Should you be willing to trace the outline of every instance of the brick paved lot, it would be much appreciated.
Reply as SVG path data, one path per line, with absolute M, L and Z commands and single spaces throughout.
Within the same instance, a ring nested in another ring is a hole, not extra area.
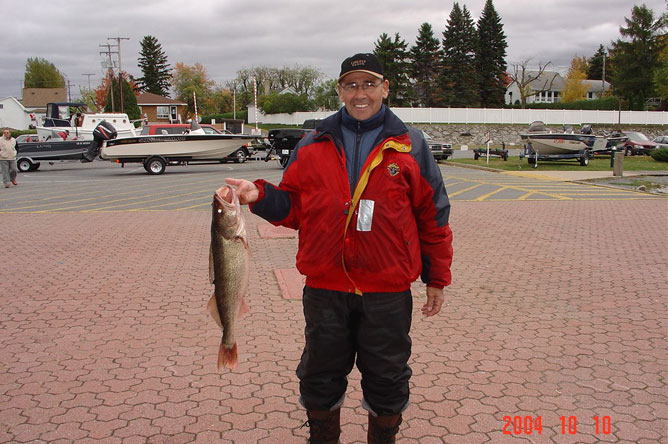
M 294 268 L 295 237 L 260 237 L 258 227 L 264 221 L 249 215 L 253 268 L 248 298 L 250 313 L 242 322 L 239 344 L 240 364 L 235 372 L 215 373 L 219 332 L 204 310 L 212 289 L 207 279 L 209 211 L 3 214 L 2 290 L 0 294 L 0 443 L 178 444 L 183 443 L 299 443 L 306 437 L 305 414 L 297 403 L 296 366 L 301 352 L 303 324 L 300 300 L 283 298 L 275 270 Z M 412 396 L 398 442 L 427 444 L 528 443 L 668 443 L 667 334 L 668 199 L 653 200 L 453 202 L 452 224 L 455 235 L 454 283 L 447 291 L 447 306 L 441 315 L 425 320 L 419 313 L 425 294 L 416 285 Z M 366 419 L 360 405 L 359 374 L 354 370 L 342 416 L 344 443 L 365 442 Z M 513 417 L 542 419 L 542 433 L 503 434 L 504 427 L 513 433 Z

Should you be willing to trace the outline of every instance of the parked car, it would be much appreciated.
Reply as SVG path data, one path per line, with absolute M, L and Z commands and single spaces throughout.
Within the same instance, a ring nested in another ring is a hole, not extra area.
M 652 141 L 644 134 L 640 132 L 630 131 L 623 131 L 623 134 L 628 137 L 628 140 L 624 143 L 623 148 L 626 156 L 648 154 L 654 149 L 658 147 L 658 144 Z
M 23 134 L 16 137 L 16 142 L 19 143 L 38 142 L 38 138 L 37 134 Z
M 422 130 L 423 135 L 435 160 L 446 160 L 453 155 L 452 144 L 445 141 L 432 138 L 429 134 Z
M 191 124 L 148 124 L 143 127 L 141 132 L 141 136 L 154 135 L 183 134 L 190 130 Z M 250 146 L 244 146 L 231 154 L 220 162 L 231 161 L 239 163 L 245 162 L 250 157 Z M 231 131 L 221 131 L 212 125 L 206 124 L 200 124 L 202 130 L 207 134 L 231 134 Z
M 656 148 L 668 148 L 668 135 L 663 135 L 665 136 L 659 136 L 657 137 L 652 141 L 658 144 L 658 147 Z

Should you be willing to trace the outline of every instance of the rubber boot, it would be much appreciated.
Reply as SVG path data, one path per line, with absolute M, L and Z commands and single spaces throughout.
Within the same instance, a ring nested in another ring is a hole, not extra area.
M 399 426 L 402 421 L 402 415 L 400 414 L 385 416 L 375 416 L 369 413 L 369 422 L 367 440 L 368 444 L 392 444 L 396 443 L 396 435 L 399 430 Z
M 340 409 L 330 411 L 307 410 L 308 423 L 310 430 L 310 436 L 306 443 L 313 444 L 339 444 L 340 428 Z

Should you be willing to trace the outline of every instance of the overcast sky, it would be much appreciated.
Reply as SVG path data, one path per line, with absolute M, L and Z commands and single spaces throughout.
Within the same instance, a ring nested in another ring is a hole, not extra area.
M 419 25 L 429 22 L 440 40 L 454 2 L 446 0 L 325 1 L 319 0 L 264 0 L 244 1 L 222 0 L 116 0 L 109 2 L 85 0 L 0 0 L 4 14 L 0 44 L 0 98 L 11 96 L 20 98 L 26 62 L 29 57 L 42 57 L 55 64 L 71 83 L 74 97 L 78 96 L 79 86 L 88 87 L 88 72 L 92 87 L 98 86 L 102 75 L 100 45 L 110 43 L 109 37 L 129 38 L 121 41 L 122 69 L 135 76 L 141 75 L 137 62 L 142 37 L 154 35 L 161 44 L 172 67 L 179 61 L 191 66 L 199 61 L 206 69 L 210 77 L 219 84 L 234 79 L 238 70 L 258 66 L 278 67 L 299 65 L 316 67 L 328 78 L 336 78 L 342 59 L 356 52 L 372 52 L 380 33 L 398 34 L 410 45 L 414 45 Z M 494 0 L 495 8 L 501 17 L 508 43 L 507 63 L 530 59 L 533 64 L 550 61 L 553 67 L 566 69 L 574 55 L 591 57 L 601 44 L 608 46 L 620 36 L 619 30 L 637 2 L 623 0 Z M 467 6 L 476 22 L 486 0 L 465 0 L 458 3 Z M 646 0 L 645 4 L 657 14 L 667 11 L 668 0 Z

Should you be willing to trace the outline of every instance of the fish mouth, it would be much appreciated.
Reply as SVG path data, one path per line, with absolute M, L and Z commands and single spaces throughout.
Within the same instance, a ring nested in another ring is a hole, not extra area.
M 214 202 L 216 202 L 218 206 L 224 208 L 233 206 L 234 190 L 230 185 L 226 185 L 215 191 L 214 197 Z

